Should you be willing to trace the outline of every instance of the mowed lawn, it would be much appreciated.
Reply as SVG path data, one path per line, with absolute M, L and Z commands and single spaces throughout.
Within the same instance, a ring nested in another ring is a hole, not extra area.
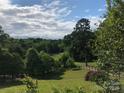
M 53 88 L 58 88 L 62 89 L 67 88 L 73 89 L 81 87 L 87 92 L 85 93 L 98 93 L 94 91 L 96 91 L 100 89 L 100 87 L 98 87 L 95 83 L 86 81 L 84 79 L 85 75 L 87 71 L 84 65 L 82 68 L 82 70 L 78 70 L 74 71 L 75 70 L 69 70 L 64 73 L 61 77 L 63 79 L 57 80 L 39 80 L 39 84 L 38 82 L 39 88 L 39 92 L 42 93 L 53 93 Z M 25 86 L 23 85 L 19 86 L 13 86 L 2 88 L 0 88 L 0 93 L 26 93 L 24 92 L 25 90 Z M 124 80 L 122 80 L 122 81 L 124 85 Z
M 85 89 L 84 90 L 88 93 L 91 93 L 96 90 L 100 88 L 94 83 L 85 81 L 84 78 L 84 77 L 86 73 L 87 72 L 85 68 L 81 69 L 83 70 L 79 70 L 73 71 L 75 70 L 69 70 L 64 73 L 61 77 L 63 79 L 57 80 L 39 80 L 38 86 L 39 84 L 39 89 L 40 93 L 52 93 L 53 89 L 54 88 L 58 88 L 62 89 L 67 88 L 73 89 L 81 87 Z M 13 86 L 2 88 L 0 88 L 0 93 L 24 93 L 25 89 L 25 86 L 23 85 L 19 86 Z

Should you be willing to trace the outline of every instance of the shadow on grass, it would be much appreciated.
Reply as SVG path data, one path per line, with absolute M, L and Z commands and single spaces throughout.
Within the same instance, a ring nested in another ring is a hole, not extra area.
M 41 76 L 35 77 L 34 78 L 38 79 L 41 80 L 39 79 L 44 80 L 59 80 L 63 79 L 62 75 L 64 74 L 65 70 L 66 69 L 62 69 L 62 70 L 58 72 L 45 74 Z
M 41 80 L 59 80 L 63 79 L 62 75 L 64 74 L 65 70 L 64 69 L 60 71 L 55 73 L 51 73 L 41 76 L 33 77 L 33 78 Z M 15 86 L 22 85 L 24 84 L 23 81 L 19 80 L 21 79 L 15 80 L 8 79 L 4 80 L 1 80 L 0 78 L 0 89 L 2 89 Z
M 42 79 L 45 80 L 59 80 L 63 79 L 62 76 L 64 73 L 51 73 L 53 74 L 44 75 Z
M 0 89 L 6 88 L 14 86 L 23 85 L 23 82 L 20 80 L 3 80 L 5 81 L 0 81 Z

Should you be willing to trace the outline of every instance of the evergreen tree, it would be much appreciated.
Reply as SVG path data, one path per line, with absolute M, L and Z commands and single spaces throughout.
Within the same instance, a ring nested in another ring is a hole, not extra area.
M 40 59 L 38 52 L 33 48 L 29 48 L 26 55 L 27 67 L 27 73 L 32 76 L 36 76 L 34 77 L 38 76 L 42 75 L 39 73 L 41 73 L 39 67 L 41 67 L 42 63 L 42 61 Z
M 42 51 L 40 53 L 40 57 L 43 63 L 42 68 L 42 73 L 44 76 L 52 72 L 54 72 L 55 66 L 55 62 L 53 58 L 48 54 Z

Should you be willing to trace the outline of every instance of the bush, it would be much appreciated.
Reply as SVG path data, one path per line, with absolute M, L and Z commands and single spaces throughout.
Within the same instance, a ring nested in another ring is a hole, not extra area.
M 66 62 L 66 63 L 65 67 L 68 68 L 75 68 L 76 66 L 73 59 L 70 57 L 69 57 Z
M 104 93 L 122 93 L 121 88 L 121 84 L 119 80 L 115 79 L 109 79 L 105 81 L 101 84 L 104 89 L 104 91 L 103 89 Z
M 106 79 L 106 75 L 105 72 L 101 71 L 92 71 L 94 70 L 87 72 L 86 77 L 85 75 L 85 80 L 88 81 L 94 81 L 98 83 L 103 81 L 103 78 L 105 80 Z
M 61 57 L 59 60 L 60 63 L 62 68 L 75 68 L 77 66 L 74 64 L 74 60 L 70 57 L 68 53 L 65 52 Z
M 59 61 L 62 67 L 65 68 L 66 68 L 66 63 L 69 57 L 69 54 L 65 52 L 66 53 L 62 53 L 64 54 L 60 57 Z
M 38 90 L 38 81 L 36 79 L 35 83 L 32 78 L 28 77 L 26 77 L 24 81 L 24 85 L 25 84 L 27 89 L 26 92 L 27 93 L 39 93 Z
M 55 71 L 56 69 L 56 64 L 53 58 L 48 54 L 42 51 L 40 53 L 40 58 L 43 63 L 42 66 L 41 70 L 42 68 L 42 73 L 43 75 L 47 75 L 47 74 Z

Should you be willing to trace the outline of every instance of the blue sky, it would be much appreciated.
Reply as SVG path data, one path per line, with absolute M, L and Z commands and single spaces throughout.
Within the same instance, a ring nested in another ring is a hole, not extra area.
M 106 0 L 60 0 L 63 5 L 63 6 L 67 6 L 68 8 L 72 9 L 72 11 L 69 16 L 66 17 L 66 19 L 72 20 L 79 17 L 79 18 L 87 16 L 102 16 L 105 12 L 106 6 L 105 8 L 106 2 Z M 22 6 L 31 6 L 36 4 L 41 5 L 47 3 L 49 3 L 54 0 L 12 0 L 13 5 L 14 4 L 18 4 Z
M 37 38 L 44 38 L 57 39 L 62 38 L 66 35 L 71 33 L 77 21 L 82 18 L 88 18 L 91 22 L 91 28 L 93 29 L 97 27 L 93 24 L 99 24 L 99 20 L 100 21 L 104 19 L 99 16 L 101 16 L 105 13 L 106 7 L 105 8 L 106 5 L 105 0 L 0 0 L 0 25 L 2 25 L 5 31 L 6 32 L 11 36 L 17 38 L 27 38 L 32 37 Z

